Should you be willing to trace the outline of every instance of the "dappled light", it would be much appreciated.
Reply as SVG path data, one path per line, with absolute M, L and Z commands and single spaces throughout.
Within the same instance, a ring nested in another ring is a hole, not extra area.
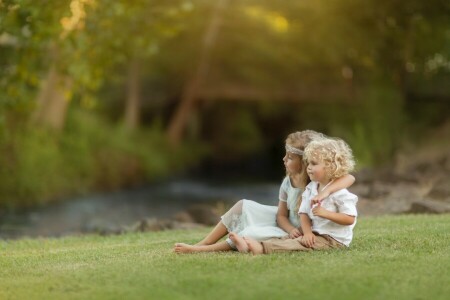
M 0 299 L 228 299 L 448 299 L 449 290 L 450 172 L 450 0 L 0 0 Z
M 0 213 L 61 203 L 98 193 L 111 193 L 180 179 L 183 187 L 183 179 L 235 181 L 215 192 L 220 193 L 253 181 L 261 183 L 263 187 L 276 185 L 283 176 L 284 139 L 288 133 L 308 128 L 342 138 L 351 146 L 357 162 L 355 188 L 361 192 L 361 208 L 367 214 L 409 211 L 411 202 L 434 200 L 448 202 L 448 190 L 442 193 L 442 179 L 449 175 L 450 57 L 450 7 L 448 1 L 352 0 L 326 1 L 238 0 L 116 0 L 50 0 L 42 2 L 30 0 L 0 0 Z M 412 199 L 389 210 L 384 205 L 395 198 Z M 168 188 L 164 192 L 169 202 L 179 198 Z M 219 199 L 204 196 L 205 201 L 231 200 L 229 195 Z M 149 193 L 149 199 L 161 195 Z
M 85 5 L 92 5 L 95 3 L 94 0 L 73 0 L 70 4 L 70 10 L 72 15 L 69 17 L 64 17 L 60 20 L 63 30 L 60 36 L 61 38 L 65 38 L 71 31 L 76 30 L 82 30 L 84 27 L 86 16 Z
M 245 14 L 254 19 L 265 23 L 273 30 L 277 32 L 282 33 L 287 32 L 289 28 L 289 23 L 287 19 L 279 13 L 272 11 L 268 11 L 263 8 L 264 7 L 254 6 L 243 7 Z

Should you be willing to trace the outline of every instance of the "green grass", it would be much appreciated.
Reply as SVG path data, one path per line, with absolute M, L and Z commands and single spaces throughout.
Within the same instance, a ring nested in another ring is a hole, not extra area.
M 29 239 L 0 242 L 0 299 L 409 299 L 447 299 L 450 294 L 450 215 L 415 215 L 361 218 L 355 229 L 355 236 L 351 249 L 305 253 L 298 252 L 258 256 L 244 255 L 235 252 L 180 255 L 172 254 L 172 244 L 177 241 L 196 242 L 209 230 L 181 231 L 171 231 L 102 237 L 98 236 L 69 237 L 57 239 Z

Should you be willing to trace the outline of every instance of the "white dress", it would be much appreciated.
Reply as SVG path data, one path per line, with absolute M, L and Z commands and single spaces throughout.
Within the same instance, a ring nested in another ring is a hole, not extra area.
M 248 237 L 261 241 L 277 237 L 282 237 L 288 235 L 284 230 L 277 226 L 276 217 L 278 207 L 260 204 L 254 201 L 244 199 L 239 201 L 226 213 L 221 218 L 223 223 L 229 232 L 237 233 L 239 236 Z M 291 185 L 290 178 L 286 175 L 280 187 L 279 200 L 287 203 L 287 207 L 289 211 L 289 220 L 294 227 L 299 227 L 299 221 L 295 207 L 301 193 L 301 188 L 295 188 Z M 235 248 L 234 243 L 227 237 L 227 243 L 233 248 Z

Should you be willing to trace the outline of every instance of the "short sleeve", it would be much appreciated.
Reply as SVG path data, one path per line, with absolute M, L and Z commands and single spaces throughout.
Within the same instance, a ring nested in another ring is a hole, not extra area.
M 287 202 L 288 196 L 288 187 L 289 189 L 288 182 L 289 178 L 286 176 L 282 183 L 280 187 L 279 194 L 279 200 L 285 202 Z
M 302 213 L 308 214 L 310 211 L 310 189 L 308 188 L 303 192 L 302 197 L 302 201 L 298 212 L 299 214 Z
M 357 212 L 356 205 L 358 198 L 356 195 L 350 194 L 352 195 L 347 195 L 339 197 L 335 200 L 336 205 L 337 205 L 339 213 L 343 213 L 352 216 L 357 216 Z

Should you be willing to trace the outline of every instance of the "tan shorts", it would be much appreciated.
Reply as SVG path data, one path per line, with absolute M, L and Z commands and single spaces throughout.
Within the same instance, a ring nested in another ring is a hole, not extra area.
M 299 237 L 300 238 L 291 239 L 287 236 L 282 238 L 275 238 L 267 240 L 262 242 L 263 248 L 264 253 L 267 254 L 277 252 L 300 251 L 325 250 L 324 249 L 342 248 L 346 246 L 337 241 L 328 235 L 320 235 L 314 232 L 315 238 L 315 242 L 312 248 L 306 247 L 303 241 L 303 236 Z

